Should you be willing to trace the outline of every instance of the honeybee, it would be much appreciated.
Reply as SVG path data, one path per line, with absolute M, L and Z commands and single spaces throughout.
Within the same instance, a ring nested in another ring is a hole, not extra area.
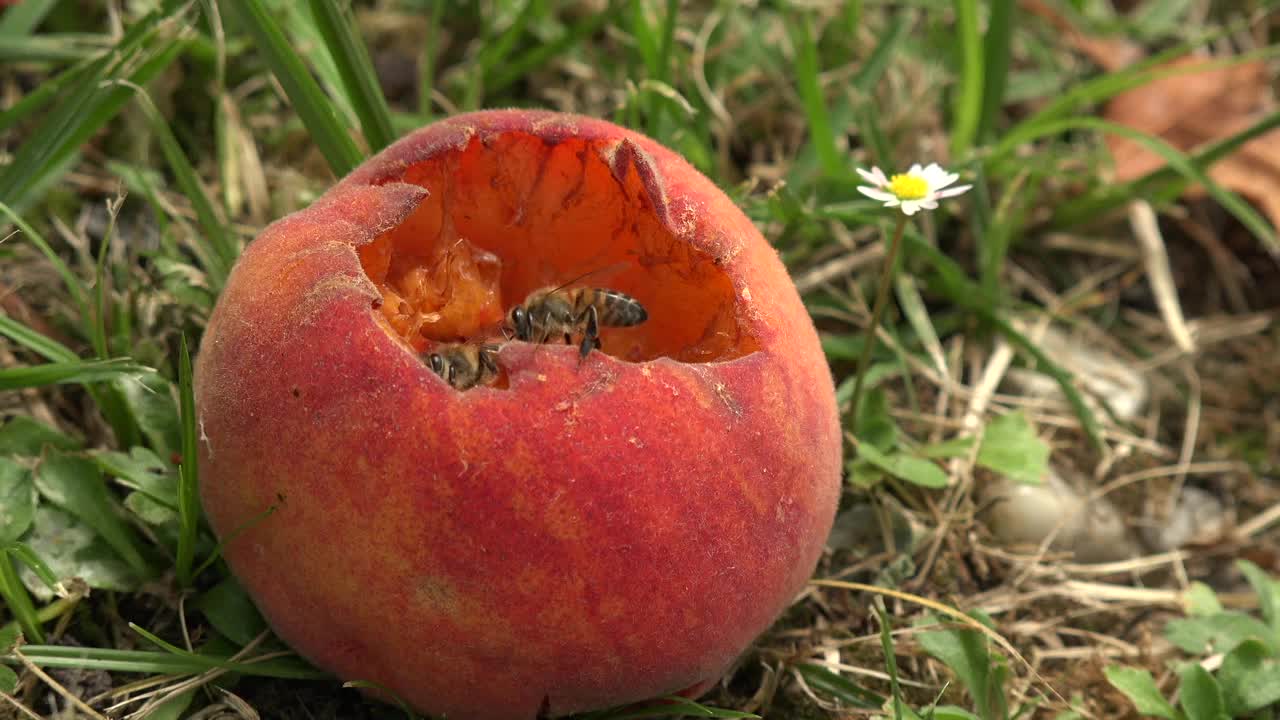
M 569 288 L 561 286 L 543 288 L 530 293 L 521 304 L 511 308 L 507 316 L 507 321 L 514 338 L 527 342 L 544 343 L 563 334 L 566 344 L 570 344 L 575 335 L 581 335 L 580 360 L 586 358 L 592 349 L 600 348 L 599 331 L 601 327 L 627 327 L 639 325 L 648 319 L 647 311 L 640 302 L 628 295 L 612 289 L 583 287 Z
M 438 345 L 426 358 L 427 366 L 456 390 L 466 390 L 476 386 L 491 384 L 498 376 L 498 367 L 495 356 L 502 346 L 492 344 L 460 343 Z

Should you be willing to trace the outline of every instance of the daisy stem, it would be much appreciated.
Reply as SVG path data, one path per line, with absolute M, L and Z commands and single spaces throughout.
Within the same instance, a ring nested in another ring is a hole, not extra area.
M 905 214 L 899 218 L 887 251 L 873 307 L 869 326 L 867 340 L 858 361 L 855 384 L 851 399 L 852 417 L 850 421 L 850 434 L 856 436 L 856 427 L 859 405 L 866 375 L 871 358 L 877 345 L 877 333 L 888 299 L 888 293 L 893 281 L 893 276 L 896 266 L 897 256 L 908 219 Z

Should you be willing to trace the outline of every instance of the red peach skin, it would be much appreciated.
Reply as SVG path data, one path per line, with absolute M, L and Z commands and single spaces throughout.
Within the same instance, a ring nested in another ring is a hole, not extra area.
M 825 544 L 840 492 L 841 438 L 832 381 L 814 328 L 778 256 L 744 214 L 715 186 L 678 156 L 646 137 L 594 118 L 512 109 L 461 115 L 418 130 L 366 162 L 314 204 L 267 227 L 240 257 L 208 326 L 196 365 L 202 499 L 214 531 L 228 541 L 225 558 L 279 636 L 309 660 L 345 679 L 378 682 L 421 711 L 454 719 L 528 720 L 638 701 L 714 682 L 803 588 Z M 644 237 L 669 237 L 662 251 L 689 263 L 669 272 L 641 268 L 621 282 L 651 310 L 650 335 L 601 334 L 623 350 L 578 361 L 576 346 L 507 344 L 499 355 L 510 386 L 454 391 L 379 319 L 379 289 L 362 267 L 356 249 L 395 232 L 433 202 L 463 236 L 503 257 L 508 306 L 539 284 L 534 256 L 579 252 L 609 240 L 634 256 L 645 243 L 617 218 L 648 218 Z M 678 350 L 701 342 L 679 316 L 700 314 L 702 277 L 723 283 L 725 317 L 739 335 L 707 362 L 677 361 Z M 563 215 L 582 223 L 595 211 L 611 213 L 603 238 L 544 239 Z M 639 363 L 614 357 L 629 347 Z M 544 163 L 526 172 L 527 156 Z M 482 184 L 473 174 L 497 172 Z

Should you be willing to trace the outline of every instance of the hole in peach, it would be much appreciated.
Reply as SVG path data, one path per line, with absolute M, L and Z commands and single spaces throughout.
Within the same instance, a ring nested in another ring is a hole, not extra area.
M 602 142 L 572 139 L 552 143 L 533 135 L 511 132 L 483 141 L 474 138 L 463 147 L 443 151 L 382 182 L 401 181 L 425 186 L 431 193 L 403 223 L 358 250 L 362 266 L 383 296 L 378 310 L 392 331 L 421 354 L 443 343 L 501 341 L 505 315 L 535 291 L 550 286 L 605 288 L 630 295 L 647 310 L 648 320 L 633 327 L 601 327 L 601 351 L 625 361 L 638 362 L 664 357 L 692 363 L 727 360 L 754 352 L 759 343 L 738 324 L 733 284 L 712 258 L 676 238 L 664 223 L 654 202 L 652 181 L 647 187 L 632 162 L 621 177 L 614 175 Z

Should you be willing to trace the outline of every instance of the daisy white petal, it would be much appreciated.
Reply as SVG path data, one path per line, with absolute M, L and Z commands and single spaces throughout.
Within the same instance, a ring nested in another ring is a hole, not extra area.
M 922 175 L 930 185 L 931 189 L 939 189 L 954 182 L 960 175 L 953 173 L 949 173 L 940 166 L 935 163 L 925 168 Z
M 972 185 L 963 185 L 939 190 L 934 193 L 934 197 L 940 199 L 957 196 L 966 192 L 972 188 Z
M 916 164 L 911 165 L 906 174 L 919 176 L 923 175 L 923 171 L 922 166 L 918 163 L 914 163 Z
M 897 196 L 890 192 L 866 186 L 858 186 L 856 189 L 862 194 L 870 198 L 880 201 L 898 200 Z
M 919 201 L 907 201 L 902 203 L 901 208 L 904 214 L 911 216 L 918 212 L 921 208 Z
M 856 173 L 864 179 L 864 180 L 877 186 L 881 184 L 877 179 L 874 173 L 859 167 L 855 169 Z
M 926 179 L 931 181 L 931 182 L 946 175 L 946 171 L 941 166 L 936 163 L 931 163 L 926 166 L 918 173 Z M 913 167 L 920 167 L 917 165 Z
M 889 183 L 888 179 L 880 168 L 873 166 L 870 172 L 861 168 L 856 168 L 857 173 L 865 180 L 877 187 L 885 187 Z

